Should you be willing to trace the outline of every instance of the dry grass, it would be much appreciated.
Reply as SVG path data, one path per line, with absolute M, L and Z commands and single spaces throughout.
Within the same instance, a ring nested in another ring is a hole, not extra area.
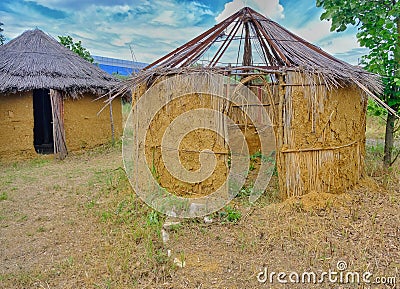
M 105 147 L 82 154 L 68 157 L 64 162 L 55 162 L 51 159 L 39 158 L 32 161 L 1 165 L 0 184 L 0 288 L 213 288 L 269 288 L 269 284 L 260 284 L 255 277 L 264 266 L 271 271 L 308 271 L 335 270 L 338 260 L 346 261 L 350 271 L 370 271 L 376 276 L 398 276 L 400 265 L 400 163 L 396 164 L 389 174 L 383 174 L 378 167 L 378 155 L 368 149 L 367 170 L 371 176 L 351 191 L 338 195 L 315 193 L 278 202 L 276 181 L 255 205 L 248 204 L 245 191 L 226 208 L 213 215 L 213 223 L 204 223 L 202 219 L 187 220 L 169 230 L 170 240 L 164 245 L 160 234 L 164 217 L 151 210 L 133 194 L 121 167 L 119 148 Z M 173 263 L 174 257 L 186 262 L 185 268 L 177 268 Z M 320 288 L 333 288 L 327 282 L 316 286 Z M 291 284 L 290 288 L 305 288 L 303 284 Z M 273 288 L 289 288 L 275 283 Z M 167 257 L 167 249 L 172 251 L 171 257 Z M 345 288 L 358 288 L 347 284 Z

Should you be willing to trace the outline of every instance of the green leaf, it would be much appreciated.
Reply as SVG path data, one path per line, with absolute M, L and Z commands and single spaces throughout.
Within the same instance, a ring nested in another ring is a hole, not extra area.
M 82 42 L 80 41 L 74 43 L 73 38 L 70 36 L 58 36 L 60 43 L 72 51 L 79 55 L 83 58 L 92 63 L 93 63 L 94 59 L 92 58 L 90 53 L 87 49 L 82 46 Z
M 316 0 L 316 5 L 324 9 L 320 19 L 331 19 L 331 31 L 341 32 L 346 30 L 348 26 L 356 26 L 358 30 L 356 36 L 360 46 L 368 48 L 369 50 L 368 54 L 362 57 L 362 63 L 368 71 L 382 75 L 382 82 L 384 89 L 381 99 L 386 100 L 391 107 L 396 108 L 400 107 L 400 78 L 398 70 L 398 63 L 400 63 L 400 55 L 398 39 L 397 26 L 400 25 L 400 6 L 398 0 Z
M 394 107 L 400 104 L 400 99 L 396 98 L 394 99 L 389 99 L 387 103 L 390 107 Z

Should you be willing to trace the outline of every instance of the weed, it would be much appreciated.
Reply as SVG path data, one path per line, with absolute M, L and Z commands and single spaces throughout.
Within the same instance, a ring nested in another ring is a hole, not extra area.
M 252 161 L 249 166 L 249 170 L 251 171 L 255 170 L 255 165 Z
M 180 252 L 179 256 L 179 260 L 183 265 L 185 262 L 185 253 L 184 252 Z
M 199 231 L 204 235 L 206 235 L 208 232 L 207 228 L 205 227 L 199 227 Z
M 155 261 L 160 264 L 163 264 L 167 262 L 168 260 L 168 256 L 166 252 L 161 248 L 159 249 L 157 249 L 155 254 L 154 257 Z
M 90 201 L 86 204 L 86 208 L 90 209 L 94 208 L 94 207 L 96 203 L 96 201 L 92 200 Z
M 57 184 L 55 185 L 53 185 L 53 190 L 57 191 L 61 190 L 61 186 Z
M 259 159 L 265 162 L 266 158 L 260 151 L 258 151 L 253 154 L 249 156 L 250 161 L 249 170 L 250 171 L 256 170 L 255 169 L 255 165 L 258 159 Z
M 253 187 L 251 186 L 244 186 L 239 192 L 237 195 L 238 199 L 239 198 L 249 197 L 252 193 L 253 191 Z
M 223 220 L 231 223 L 235 223 L 239 221 L 241 217 L 241 212 L 229 206 L 226 206 L 223 210 L 219 212 L 219 218 Z
M 0 192 L 0 201 L 3 201 L 8 199 L 8 194 L 6 192 L 2 192 L 1 194 Z
M 177 233 L 182 227 L 182 224 L 178 223 L 180 224 L 173 224 L 168 227 L 168 230 L 171 232 Z
M 28 216 L 27 215 L 23 215 L 16 221 L 22 222 L 27 220 L 28 218 Z
M 37 230 L 37 232 L 45 232 L 46 230 L 44 227 L 40 226 Z
M 110 219 L 112 218 L 112 213 L 107 211 L 103 212 L 101 214 L 101 220 L 102 222 L 106 222 Z
M 160 176 L 155 165 L 155 148 L 153 148 L 152 153 L 152 161 L 151 172 L 153 176 L 157 181 L 159 184 L 159 180 Z
M 67 266 L 71 268 L 72 266 L 73 268 L 74 262 L 74 258 L 71 256 L 70 256 L 66 258 L 65 262 Z
M 160 217 L 158 212 L 156 211 L 151 211 L 147 216 L 147 224 L 151 226 L 159 226 L 160 224 Z

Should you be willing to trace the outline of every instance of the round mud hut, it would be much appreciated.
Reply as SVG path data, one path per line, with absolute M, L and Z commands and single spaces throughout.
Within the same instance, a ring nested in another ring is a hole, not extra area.
M 0 48 L 0 159 L 25 158 L 33 157 L 39 154 L 52 154 L 61 159 L 67 155 L 67 151 L 79 150 L 97 146 L 111 141 L 112 137 L 118 137 L 122 132 L 122 111 L 120 99 L 114 100 L 102 113 L 98 114 L 105 105 L 103 101 L 93 101 L 97 98 L 106 94 L 118 83 L 116 79 L 104 72 L 95 65 L 85 60 L 59 43 L 55 39 L 38 29 L 26 31 Z
M 233 81 L 229 89 L 233 93 L 237 87 L 244 86 L 258 97 L 258 103 L 246 102 L 224 105 L 205 94 L 193 93 L 172 101 L 154 116 L 146 136 L 146 159 L 153 175 L 163 188 L 178 195 L 195 197 L 209 194 L 221 185 L 229 170 L 230 150 L 218 141 L 220 137 L 205 129 L 190 132 L 176 148 L 181 163 L 189 172 L 199 170 L 199 155 L 204 146 L 215 153 L 219 172 L 198 183 L 186 182 L 173 176 L 163 162 L 162 152 L 164 148 L 162 139 L 170 124 L 182 113 L 202 107 L 213 108 L 229 116 L 239 125 L 246 136 L 249 158 L 260 156 L 260 143 L 272 143 L 275 152 L 267 157 L 273 156 L 276 160 L 280 191 L 283 198 L 315 192 L 340 193 L 358 183 L 364 171 L 366 110 L 368 95 L 378 101 L 376 96 L 381 90 L 379 78 L 359 67 L 348 64 L 330 55 L 321 49 L 289 31 L 274 21 L 249 8 L 245 7 L 218 24 L 148 66 L 125 84 L 120 93 L 130 89 L 134 92 L 134 103 L 139 101 L 152 88 L 164 81 L 178 76 L 185 77 L 212 74 L 222 75 Z M 268 111 L 269 119 L 264 122 L 272 133 L 264 134 L 248 120 L 243 107 Z M 176 82 L 159 88 L 160 98 L 167 98 L 183 89 Z M 254 167 L 249 169 L 247 177 L 251 177 Z M 228 89 L 225 82 L 220 89 Z

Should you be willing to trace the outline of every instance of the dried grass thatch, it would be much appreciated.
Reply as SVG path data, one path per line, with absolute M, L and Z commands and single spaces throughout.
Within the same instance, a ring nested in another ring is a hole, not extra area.
M 119 82 L 116 79 L 82 58 L 59 43 L 53 38 L 38 29 L 26 31 L 18 37 L 6 44 L 0 47 L 0 93 L 13 93 L 21 91 L 26 91 L 45 88 L 61 91 L 74 98 L 83 93 L 93 93 L 99 95 L 107 92 Z
M 233 75 L 238 74 L 242 75 L 267 74 L 284 74 L 288 71 L 302 72 L 319 83 L 323 83 L 330 89 L 347 86 L 354 84 L 391 112 L 395 113 L 377 97 L 383 90 L 379 76 L 368 72 L 360 67 L 351 65 L 332 56 L 321 49 L 289 31 L 277 23 L 248 7 L 245 7 L 197 37 L 147 66 L 137 75 L 123 85 L 115 94 L 115 97 L 144 82 L 151 83 L 160 76 L 203 71 L 221 73 L 225 75 Z

